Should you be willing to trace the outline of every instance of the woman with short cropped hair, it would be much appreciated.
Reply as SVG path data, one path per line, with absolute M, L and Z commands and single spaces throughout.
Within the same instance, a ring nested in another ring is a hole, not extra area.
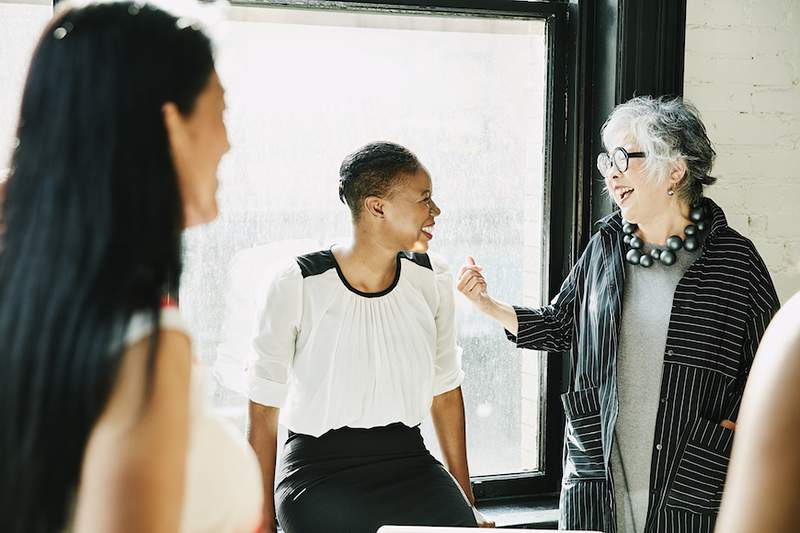
M 340 168 L 340 199 L 351 209 L 353 242 L 294 258 L 271 283 L 254 344 L 258 356 L 250 370 L 250 441 L 260 457 L 264 478 L 265 516 L 275 516 L 285 532 L 374 533 L 382 525 L 476 526 L 476 516 L 467 463 L 460 349 L 456 345 L 453 279 L 446 264 L 427 252 L 440 211 L 433 199 L 433 185 L 427 170 L 409 150 L 393 143 L 382 142 L 366 145 L 346 158 Z M 435 460 L 425 447 L 418 427 L 430 411 L 448 469 Z M 278 412 L 289 433 L 273 503 Z

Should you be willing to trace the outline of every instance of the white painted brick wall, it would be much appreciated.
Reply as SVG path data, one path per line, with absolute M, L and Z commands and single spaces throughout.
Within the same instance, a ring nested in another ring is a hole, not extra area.
M 753 240 L 770 270 L 780 298 L 783 302 L 800 289 L 800 0 L 687 0 L 685 97 L 698 106 L 719 155 L 713 172 L 720 180 L 705 192 L 725 209 L 731 226 Z

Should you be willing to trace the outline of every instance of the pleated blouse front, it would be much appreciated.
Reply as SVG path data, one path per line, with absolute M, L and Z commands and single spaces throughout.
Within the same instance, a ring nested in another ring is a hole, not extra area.
M 464 378 L 455 333 L 452 277 L 445 263 L 424 254 L 400 253 L 394 283 L 381 293 L 363 293 L 350 286 L 341 272 L 331 251 L 325 250 L 296 258 L 279 273 L 270 285 L 254 342 L 256 358 L 248 367 L 249 398 L 260 404 L 281 408 L 281 422 L 294 432 L 318 437 L 329 430 L 343 427 L 366 428 L 383 426 L 397 422 L 412 426 L 419 424 L 427 415 L 433 397 L 458 387 Z

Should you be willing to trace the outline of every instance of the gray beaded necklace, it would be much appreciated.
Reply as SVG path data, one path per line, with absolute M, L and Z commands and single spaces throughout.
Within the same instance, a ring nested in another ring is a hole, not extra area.
M 705 212 L 702 206 L 696 205 L 690 209 L 689 218 L 693 223 L 684 227 L 685 239 L 675 235 L 670 236 L 666 241 L 666 249 L 654 248 L 647 253 L 644 249 L 644 242 L 635 233 L 637 225 L 626 220 L 622 220 L 623 224 L 622 231 L 624 235 L 623 240 L 628 248 L 625 258 L 629 264 L 641 266 L 647 268 L 653 265 L 656 260 L 667 266 L 674 265 L 677 259 L 676 252 L 682 248 L 690 252 L 696 250 L 699 246 L 699 233 L 705 231 Z

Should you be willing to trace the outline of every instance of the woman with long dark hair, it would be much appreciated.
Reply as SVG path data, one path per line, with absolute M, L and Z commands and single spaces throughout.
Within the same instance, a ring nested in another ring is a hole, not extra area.
M 112 3 L 69 9 L 58 14 L 42 35 L 33 57 L 22 100 L 18 139 L 5 192 L 0 247 L 0 338 L 2 342 L 0 381 L 0 520 L 3 532 L 115 531 L 253 531 L 260 525 L 261 493 L 257 461 L 246 443 L 204 410 L 189 340 L 176 309 L 162 304 L 167 289 L 176 287 L 181 270 L 181 230 L 216 217 L 217 165 L 229 147 L 223 119 L 224 93 L 214 69 L 211 44 L 202 31 L 160 10 L 142 4 Z

